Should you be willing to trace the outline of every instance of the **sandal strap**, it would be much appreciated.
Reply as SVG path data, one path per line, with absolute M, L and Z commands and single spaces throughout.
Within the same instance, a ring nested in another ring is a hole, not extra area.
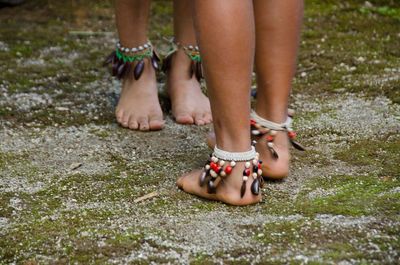
M 286 131 L 291 128 L 292 119 L 289 115 L 287 119 L 284 123 L 276 123 L 265 119 L 261 117 L 253 110 L 251 110 L 250 116 L 255 122 L 264 127 L 272 130 L 281 131 Z

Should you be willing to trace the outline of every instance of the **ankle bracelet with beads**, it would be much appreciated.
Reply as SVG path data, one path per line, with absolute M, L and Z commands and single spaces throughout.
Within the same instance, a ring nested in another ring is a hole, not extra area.
M 168 54 L 163 61 L 162 70 L 162 71 L 166 73 L 170 70 L 173 56 L 179 49 L 182 49 L 189 58 L 191 60 L 191 64 L 189 70 L 189 75 L 190 79 L 194 74 L 196 78 L 199 82 L 203 77 L 203 72 L 202 67 L 201 58 L 198 46 L 190 45 L 184 45 L 179 42 L 173 40 L 171 41 L 172 45 L 172 49 Z
M 144 70 L 146 57 L 151 63 L 152 67 L 156 70 L 160 67 L 159 66 L 160 59 L 149 40 L 148 42 L 142 45 L 135 47 L 129 48 L 122 46 L 120 42 L 117 42 L 115 51 L 114 51 L 105 59 L 104 65 L 108 65 L 111 64 L 112 68 L 112 75 L 120 79 L 133 76 L 137 80 L 140 78 Z
M 275 147 L 274 141 L 276 134 L 280 131 L 286 132 L 292 146 L 297 149 L 301 151 L 307 150 L 299 143 L 295 140 L 297 135 L 295 131 L 291 128 L 291 124 L 294 112 L 291 110 L 286 121 L 281 124 L 270 121 L 262 118 L 254 111 L 251 112 L 251 118 L 250 122 L 251 128 L 251 135 L 259 137 L 265 137 L 267 141 L 267 147 L 271 154 L 274 159 L 280 158 L 277 152 L 274 147 Z
M 245 195 L 247 182 L 252 178 L 251 191 L 253 195 L 258 195 L 263 184 L 261 165 L 262 161 L 259 160 L 259 155 L 255 150 L 254 146 L 252 146 L 250 151 L 244 152 L 229 152 L 222 150 L 215 146 L 214 151 L 210 156 L 204 167 L 203 171 L 200 176 L 200 186 L 204 186 L 207 182 L 207 191 L 211 194 L 216 193 L 218 186 L 222 180 L 230 175 L 233 169 L 237 166 L 237 162 L 245 162 L 242 177 L 242 183 L 240 193 L 241 198 Z

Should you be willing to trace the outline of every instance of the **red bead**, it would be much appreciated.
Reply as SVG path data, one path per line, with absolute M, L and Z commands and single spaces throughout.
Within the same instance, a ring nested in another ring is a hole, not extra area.
M 250 172 L 251 174 L 250 169 L 245 169 L 245 174 L 248 176 L 250 176 Z
M 271 135 L 267 135 L 266 139 L 267 139 L 268 142 L 272 142 L 274 139 L 275 138 Z
M 261 163 L 258 163 L 258 169 L 261 169 Z
M 218 167 L 216 163 L 212 162 L 210 164 L 210 168 L 216 172 L 217 174 L 218 170 Z
M 296 136 L 297 135 L 296 132 L 292 131 L 290 131 L 289 130 L 288 135 L 290 139 L 294 139 Z
M 250 121 L 250 124 L 254 126 L 255 124 L 256 126 L 256 123 L 252 118 Z
M 227 166 L 225 169 L 226 174 L 229 175 L 232 171 L 232 167 L 231 166 Z

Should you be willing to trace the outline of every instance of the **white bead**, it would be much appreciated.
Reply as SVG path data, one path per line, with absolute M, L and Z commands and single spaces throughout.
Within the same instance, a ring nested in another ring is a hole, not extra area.
M 129 48 L 125 48 L 124 50 L 125 52 L 129 52 L 130 51 Z
M 187 47 L 191 50 L 194 48 L 192 47 L 194 46 L 190 45 Z
M 221 177 L 225 177 L 226 176 L 226 172 L 225 171 L 221 171 L 220 175 Z
M 119 49 L 121 46 L 121 45 L 118 41 L 117 46 Z
M 267 143 L 268 147 L 272 147 L 271 148 L 275 145 L 271 142 L 269 142 Z
M 231 161 L 230 164 L 233 168 L 234 167 L 236 166 L 236 162 L 235 161 Z
M 212 161 L 215 163 L 219 162 L 218 161 L 218 157 L 217 159 L 214 155 L 213 157 L 212 155 L 211 160 Z
M 224 166 L 225 162 L 224 160 L 220 160 L 219 163 L 220 166 Z
M 257 169 L 259 170 L 257 171 L 258 175 L 262 175 L 262 170 L 261 169 Z
M 243 176 L 243 181 L 247 181 L 248 179 L 248 177 L 247 176 Z
M 247 169 L 250 168 L 250 162 L 247 161 L 245 164 L 245 168 Z
M 206 170 L 210 169 L 210 165 L 207 164 L 205 167 Z
M 258 159 L 255 159 L 252 161 L 254 166 L 257 166 L 258 164 Z
M 197 46 L 195 46 L 195 50 L 198 51 L 199 49 L 199 47 Z
M 252 173 L 252 176 L 254 179 L 257 178 L 258 174 L 257 176 L 257 173 Z
M 148 44 L 144 44 L 144 48 L 148 48 L 150 46 Z
M 257 130 L 253 130 L 251 131 L 252 135 L 259 135 L 260 133 L 261 132 Z
M 143 50 L 145 48 L 143 46 L 139 46 L 138 49 L 139 50 Z
M 273 130 L 270 130 L 269 134 L 273 136 L 277 134 L 277 131 Z
M 137 52 L 139 50 L 135 47 L 130 50 L 133 52 Z
M 212 171 L 211 169 L 210 174 L 213 178 L 216 178 L 218 176 L 216 172 L 213 170 Z

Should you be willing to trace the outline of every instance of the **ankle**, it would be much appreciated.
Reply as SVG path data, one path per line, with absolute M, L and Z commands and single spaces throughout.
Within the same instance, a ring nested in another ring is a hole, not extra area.
M 267 120 L 277 123 L 284 123 L 287 119 L 288 114 L 287 111 L 287 107 L 286 103 L 285 105 L 275 107 L 274 105 L 270 104 L 271 105 L 265 104 L 257 104 L 255 108 L 255 112 L 261 117 Z

